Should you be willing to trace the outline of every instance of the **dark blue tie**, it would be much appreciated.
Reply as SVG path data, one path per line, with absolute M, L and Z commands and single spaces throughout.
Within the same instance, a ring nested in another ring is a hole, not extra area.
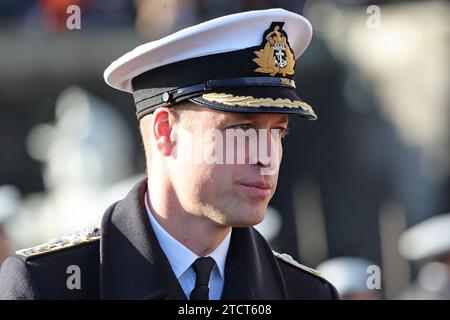
M 212 269 L 215 263 L 214 259 L 210 257 L 201 257 L 196 260 L 192 265 L 193 268 L 196 274 L 196 281 L 195 286 L 193 290 L 190 295 L 190 300 L 209 300 L 209 289 L 208 285 Z

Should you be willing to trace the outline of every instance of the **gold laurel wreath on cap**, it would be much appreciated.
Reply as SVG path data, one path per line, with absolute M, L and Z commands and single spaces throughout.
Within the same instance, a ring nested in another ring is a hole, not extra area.
M 264 48 L 258 51 L 254 51 L 257 57 L 252 60 L 256 63 L 259 67 L 254 70 L 254 72 L 267 73 L 274 77 L 278 72 L 284 76 L 294 74 L 295 59 L 293 54 L 287 43 L 286 37 L 280 32 L 279 33 L 280 26 L 275 26 L 272 32 L 269 33 L 266 37 L 266 42 Z M 285 48 L 287 65 L 283 68 L 279 68 L 275 63 L 274 55 L 275 49 L 275 45 L 283 46 Z
M 292 108 L 300 108 L 306 111 L 308 111 L 314 114 L 312 107 L 306 103 L 301 101 L 293 101 L 289 99 L 285 98 L 286 99 L 280 98 L 275 99 L 269 98 L 255 98 L 251 96 L 235 96 L 231 94 L 221 93 L 208 93 L 202 95 L 202 98 L 208 101 L 213 102 L 219 103 L 227 105 L 234 105 L 248 107 L 272 107 L 285 108 L 283 107 Z

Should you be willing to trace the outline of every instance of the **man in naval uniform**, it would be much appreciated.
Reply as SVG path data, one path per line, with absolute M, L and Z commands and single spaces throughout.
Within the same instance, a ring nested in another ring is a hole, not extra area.
M 287 130 L 288 116 L 313 120 L 317 118 L 312 108 L 298 97 L 295 88 L 295 61 L 306 49 L 312 37 L 311 24 L 300 15 L 280 9 L 270 9 L 225 16 L 183 30 L 159 40 L 141 45 L 113 62 L 104 73 L 105 80 L 110 86 L 133 94 L 147 161 L 147 178 L 135 186 L 124 199 L 111 205 L 105 213 L 100 226 L 86 229 L 36 247 L 20 250 L 4 262 L 0 274 L 0 297 L 6 299 L 181 299 L 199 300 L 236 299 L 338 299 L 333 286 L 314 271 L 294 261 L 290 256 L 273 252 L 267 242 L 253 227 L 263 220 L 269 201 L 275 192 L 282 151 L 281 141 Z M 231 133 L 233 141 L 245 137 L 241 147 L 220 140 Z M 247 133 L 255 132 L 259 151 L 255 154 Z M 269 157 L 262 157 L 263 145 L 267 148 Z M 228 161 L 220 161 L 221 152 Z M 239 162 L 240 153 L 245 161 Z

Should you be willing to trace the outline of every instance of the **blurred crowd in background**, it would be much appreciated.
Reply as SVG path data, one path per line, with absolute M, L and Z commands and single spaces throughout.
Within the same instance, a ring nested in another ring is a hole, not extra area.
M 103 70 L 118 56 L 140 44 L 157 39 L 188 26 L 219 16 L 249 10 L 279 7 L 305 15 L 313 24 L 314 36 L 311 45 L 297 62 L 297 89 L 318 113 L 319 121 L 290 121 L 290 133 L 285 140 L 283 162 L 277 190 L 264 221 L 257 227 L 277 251 L 286 252 L 304 264 L 318 268 L 347 299 L 450 299 L 450 144 L 450 18 L 450 3 L 446 1 L 280 0 L 5 0 L 0 2 L 0 232 L 0 261 L 17 249 L 34 245 L 99 222 L 107 207 L 124 196 L 138 180 L 145 176 L 145 164 L 132 97 L 109 88 L 102 79 Z M 69 30 L 66 24 L 70 4 L 81 8 L 81 30 Z M 377 274 L 376 265 L 380 271 L 379 287 L 369 288 L 367 278 Z

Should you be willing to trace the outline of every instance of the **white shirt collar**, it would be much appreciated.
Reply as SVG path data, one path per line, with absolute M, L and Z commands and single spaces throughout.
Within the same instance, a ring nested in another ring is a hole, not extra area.
M 192 264 L 200 256 L 198 256 L 168 233 L 159 223 L 150 209 L 148 202 L 148 194 L 146 191 L 145 196 L 145 204 L 148 215 L 150 219 L 151 225 L 155 233 L 159 243 L 162 249 L 166 255 L 173 270 L 177 278 L 178 279 Z M 206 256 L 212 257 L 215 261 L 221 277 L 224 279 L 226 258 L 231 238 L 231 229 L 230 231 L 218 246 Z

